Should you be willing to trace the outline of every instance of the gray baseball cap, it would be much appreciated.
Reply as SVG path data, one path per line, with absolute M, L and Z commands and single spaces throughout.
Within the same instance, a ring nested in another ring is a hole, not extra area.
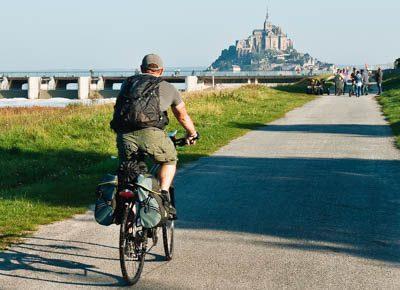
M 163 68 L 163 62 L 161 58 L 158 55 L 154 54 L 149 54 L 145 56 L 142 61 L 142 68 L 149 68 L 150 65 L 156 66 L 158 67 L 151 67 L 152 70 L 159 70 Z

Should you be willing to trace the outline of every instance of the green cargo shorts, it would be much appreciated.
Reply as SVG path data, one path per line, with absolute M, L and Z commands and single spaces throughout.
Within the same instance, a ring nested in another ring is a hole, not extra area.
M 177 162 L 177 153 L 173 143 L 165 131 L 155 128 L 148 128 L 124 134 L 117 134 L 117 145 L 120 163 L 130 159 L 134 153 L 140 150 L 149 154 L 156 163 L 175 165 Z

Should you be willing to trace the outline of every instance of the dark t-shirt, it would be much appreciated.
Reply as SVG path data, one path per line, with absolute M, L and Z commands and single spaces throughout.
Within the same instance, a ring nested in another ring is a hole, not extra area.
M 351 75 L 351 79 L 352 83 L 355 83 L 356 73 L 353 72 Z
M 375 75 L 376 82 L 381 83 L 382 83 L 383 79 L 383 72 L 381 71 L 377 71 Z

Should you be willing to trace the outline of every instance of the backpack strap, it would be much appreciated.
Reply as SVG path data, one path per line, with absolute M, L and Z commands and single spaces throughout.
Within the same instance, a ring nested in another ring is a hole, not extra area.
M 136 183 L 135 184 L 135 185 L 147 191 L 157 195 L 161 196 L 161 193 L 154 191 L 153 190 L 146 187 L 140 184 Z
M 156 89 L 160 84 L 163 80 L 161 77 L 154 77 L 154 80 L 147 80 L 149 83 L 148 89 L 147 87 L 143 92 L 144 96 L 145 95 L 150 92 Z
M 98 186 L 107 185 L 118 185 L 118 181 L 111 181 L 109 182 L 103 182 L 98 184 Z

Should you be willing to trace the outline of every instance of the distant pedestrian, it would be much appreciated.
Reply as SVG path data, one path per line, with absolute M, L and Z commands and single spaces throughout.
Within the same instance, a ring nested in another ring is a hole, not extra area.
M 339 96 L 343 94 L 344 83 L 343 72 L 342 70 L 338 70 L 338 72 L 335 77 L 336 95 Z
M 370 77 L 369 73 L 367 69 L 363 70 L 361 70 L 362 80 L 362 94 L 364 95 L 368 95 L 369 93 L 369 77 Z
M 343 70 L 345 69 L 341 70 L 340 77 L 340 90 L 339 95 L 344 95 L 345 78 L 345 73 L 344 75 L 345 70 Z
M 349 92 L 349 97 L 351 97 L 356 94 L 356 75 L 357 73 L 356 68 L 353 68 L 353 70 L 350 77 L 351 79 L 351 90 Z
M 378 89 L 378 95 L 382 95 L 381 94 L 383 90 L 382 86 L 383 80 L 383 72 L 381 68 L 380 69 L 380 66 L 375 74 L 375 79 L 377 83 Z
M 362 90 L 362 84 L 363 84 L 362 80 L 362 76 L 359 70 L 358 72 L 357 70 L 356 75 L 355 81 L 356 85 L 356 96 L 359 97 L 361 96 Z
M 334 81 L 335 85 L 335 95 L 338 95 L 339 86 L 340 76 L 340 69 L 337 69 L 337 71 L 335 75 Z
M 344 82 L 343 94 L 346 94 L 346 90 L 348 85 L 349 79 L 350 81 L 350 77 L 349 70 L 347 69 L 345 69 L 343 74 Z

